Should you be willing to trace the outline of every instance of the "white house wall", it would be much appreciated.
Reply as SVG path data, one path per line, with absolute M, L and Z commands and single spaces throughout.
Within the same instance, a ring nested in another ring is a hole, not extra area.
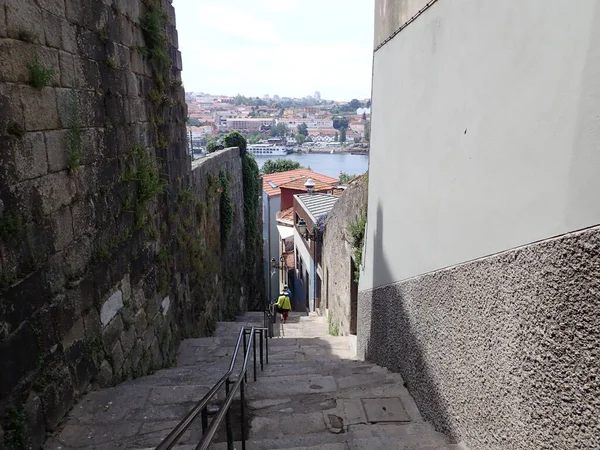
M 600 175 L 600 39 L 597 0 L 557 0 L 530 0 L 516 3 L 493 0 L 440 0 L 374 54 L 374 70 L 368 230 L 365 251 L 366 272 L 361 275 L 360 291 L 384 285 L 600 223 Z M 381 246 L 381 258 L 373 260 L 373 246 Z

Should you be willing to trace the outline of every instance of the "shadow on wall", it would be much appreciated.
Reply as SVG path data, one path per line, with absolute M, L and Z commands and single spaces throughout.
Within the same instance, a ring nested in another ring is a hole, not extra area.
M 375 289 L 364 293 L 368 298 L 370 305 L 370 327 L 367 332 L 365 350 L 365 359 L 401 374 L 406 386 L 413 396 L 422 413 L 435 424 L 437 429 L 447 434 L 453 440 L 457 442 L 460 438 L 454 431 L 450 414 L 441 395 L 434 376 L 427 365 L 425 351 L 419 340 L 402 296 L 392 295 L 399 291 L 391 289 L 386 291 L 388 295 L 375 295 Z M 373 280 L 380 279 L 392 280 L 392 276 L 383 251 L 384 242 L 383 207 L 378 202 L 376 227 L 374 231 L 373 260 L 376 264 L 371 267 Z M 418 388 L 410 380 L 415 374 L 420 377 Z M 427 417 L 425 411 L 436 411 L 436 417 Z M 411 373 L 406 373 L 406 367 L 411 367 Z M 421 389 L 425 384 L 429 388 L 425 390 Z M 419 397 L 413 394 L 418 389 Z M 427 408 L 422 408 L 423 403 L 427 404 Z

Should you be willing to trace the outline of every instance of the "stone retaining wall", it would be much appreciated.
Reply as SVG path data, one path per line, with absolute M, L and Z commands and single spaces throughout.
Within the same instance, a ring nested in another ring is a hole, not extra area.
M 247 287 L 241 276 L 244 257 L 244 222 L 241 159 L 237 148 L 218 152 L 192 168 L 186 144 L 185 121 L 187 113 L 181 79 L 181 56 L 178 49 L 174 9 L 170 0 L 7 0 L 0 5 L 0 278 L 0 438 L 7 448 L 39 448 L 47 431 L 52 431 L 80 395 L 98 386 L 107 386 L 172 364 L 181 337 L 209 334 L 218 320 L 245 308 Z M 227 237 L 223 233 L 221 205 L 232 205 L 227 216 Z M 152 21 L 163 31 L 157 34 Z
M 351 331 L 352 312 L 351 297 L 352 281 L 354 276 L 352 263 L 353 251 L 348 229 L 351 223 L 359 218 L 362 214 L 366 214 L 368 189 L 366 180 L 362 176 L 361 179 L 354 181 L 343 194 L 327 217 L 323 244 L 322 265 L 323 263 L 322 294 L 321 306 L 325 309 L 324 313 L 328 315 L 328 321 L 332 330 L 337 330 L 340 335 L 349 335 Z

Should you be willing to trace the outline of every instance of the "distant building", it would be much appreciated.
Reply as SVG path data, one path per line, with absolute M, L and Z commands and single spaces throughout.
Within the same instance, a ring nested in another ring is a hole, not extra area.
M 296 280 L 294 284 L 295 291 L 294 298 L 296 305 L 300 301 L 305 305 L 307 311 L 312 312 L 321 307 L 321 290 L 323 275 L 322 262 L 322 241 L 325 219 L 340 197 L 331 194 L 315 193 L 294 195 L 294 230 L 295 268 Z
M 315 91 L 314 95 L 314 99 L 319 100 L 321 100 L 321 95 L 319 91 Z
M 228 118 L 226 121 L 226 125 L 228 129 L 233 130 L 237 130 L 241 131 L 246 130 L 252 130 L 256 131 L 260 130 L 263 126 L 272 126 L 276 123 L 274 119 L 266 118 Z
M 333 121 L 328 119 L 310 119 L 298 118 L 294 118 L 278 119 L 276 123 L 283 123 L 287 125 L 291 130 L 297 129 L 298 125 L 306 124 L 308 129 L 333 128 Z
M 279 232 L 277 226 L 276 214 L 281 211 L 281 197 L 282 193 L 280 186 L 296 180 L 301 180 L 301 187 L 298 189 L 304 189 L 303 184 L 309 177 L 316 182 L 320 182 L 332 187 L 336 187 L 339 183 L 338 179 L 324 175 L 305 169 L 298 169 L 290 171 L 264 175 L 262 178 L 263 187 L 262 191 L 263 219 L 264 257 L 266 279 L 265 280 L 266 290 L 268 298 L 272 300 L 277 294 L 280 288 L 280 273 L 271 271 L 269 264 L 273 257 L 276 261 L 281 257 Z M 284 203 L 288 208 L 292 205 L 286 200 Z

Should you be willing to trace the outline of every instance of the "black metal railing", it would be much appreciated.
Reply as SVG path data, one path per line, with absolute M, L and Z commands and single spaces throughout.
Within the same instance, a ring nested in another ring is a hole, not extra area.
M 246 449 L 245 434 L 245 385 L 247 381 L 247 364 L 252 350 L 253 356 L 253 380 L 257 381 L 257 363 L 256 334 L 260 338 L 260 364 L 261 372 L 264 368 L 264 363 L 268 363 L 268 328 L 244 327 L 240 329 L 229 369 L 223 376 L 211 389 L 188 413 L 159 445 L 155 450 L 171 450 L 178 442 L 197 417 L 201 414 L 203 436 L 195 450 L 207 449 L 213 440 L 219 426 L 225 418 L 228 450 L 233 450 L 233 432 L 230 409 L 237 391 L 240 390 L 241 404 L 241 434 L 242 450 Z M 219 409 L 209 409 L 209 404 L 218 393 L 223 385 L 225 385 L 226 397 Z M 243 343 L 244 356 L 242 367 L 238 373 L 234 375 L 235 366 L 240 347 Z M 208 421 L 209 415 L 214 415 L 213 419 L 209 426 Z

